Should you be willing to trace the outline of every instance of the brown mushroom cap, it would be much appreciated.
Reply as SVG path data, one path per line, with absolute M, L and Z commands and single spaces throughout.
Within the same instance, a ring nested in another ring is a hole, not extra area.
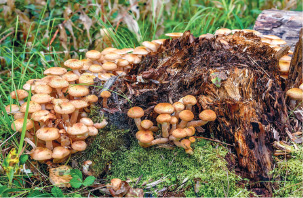
M 164 35 L 172 38 L 178 38 L 184 35 L 183 34 L 183 33 L 167 33 Z
M 31 100 L 39 104 L 47 103 L 51 102 L 52 98 L 49 94 L 34 94 L 31 98 Z
M 130 63 L 126 60 L 124 59 L 118 59 L 116 60 L 117 66 L 122 67 L 128 66 L 129 64 Z
M 55 147 L 53 150 L 52 154 L 52 158 L 60 159 L 64 158 L 70 154 L 70 150 L 62 146 L 57 146 L 59 147 Z
M 114 191 L 116 191 L 120 189 L 122 185 L 122 181 L 120 179 L 116 178 L 115 178 L 111 180 L 111 187 L 112 187 Z
M 82 68 L 83 66 L 83 62 L 77 59 L 70 59 L 64 62 L 64 66 L 71 68 L 73 70 L 78 70 Z
M 82 123 L 86 125 L 87 126 L 93 126 L 94 125 L 93 121 L 89 118 L 81 118 L 80 121 L 80 123 Z
M 179 139 L 183 138 L 187 136 L 187 134 L 185 130 L 180 128 L 175 129 L 173 132 L 172 130 L 172 134 L 175 138 Z
M 290 61 L 287 61 L 279 60 L 279 71 L 282 73 L 288 73 L 289 71 L 290 65 Z
M 56 120 L 56 116 L 48 111 L 46 110 L 42 110 L 34 112 L 31 116 L 31 120 L 32 118 L 35 121 L 39 121 L 37 122 L 41 121 L 45 122 L 50 119 L 54 120 L 55 118 Z
M 35 93 L 38 94 L 48 94 L 52 93 L 52 88 L 48 85 L 39 85 L 35 86 Z
M 10 94 L 10 95 L 12 99 L 17 99 L 17 95 L 18 96 L 18 100 L 22 100 L 27 97 L 28 97 L 28 92 L 24 90 L 19 89 L 15 91 L 12 91 Z
M 78 123 L 74 124 L 72 127 L 68 127 L 67 129 L 67 133 L 71 135 L 79 135 L 84 134 L 88 132 L 88 129 L 86 125 L 82 123 Z
M 172 116 L 170 122 L 172 124 L 177 124 L 178 122 L 178 118 L 174 116 Z
M 117 69 L 117 65 L 115 63 L 111 62 L 107 62 L 103 64 L 102 67 L 104 70 L 108 71 L 112 71 Z
M 74 142 L 73 142 L 71 146 L 74 150 L 79 151 L 84 151 L 86 149 L 87 145 L 85 141 L 76 141 Z
M 215 31 L 215 35 L 228 35 L 232 33 L 232 31 L 230 29 L 226 28 L 221 28 Z
M 96 64 L 92 64 L 89 68 L 88 70 L 94 73 L 98 73 L 103 71 L 103 69 L 101 65 Z
M 22 132 L 23 126 L 24 118 L 21 118 L 16 120 L 11 124 L 11 128 L 16 131 L 21 132 Z M 26 130 L 32 129 L 34 126 L 34 122 L 32 120 L 28 119 L 27 118 L 26 125 Z
M 61 99 L 57 98 L 53 98 L 52 101 L 53 104 L 56 105 L 66 102 L 69 102 L 69 100 L 65 98 Z
M 88 106 L 88 103 L 86 101 L 82 100 L 70 100 L 72 101 L 68 101 L 75 106 L 75 108 L 79 109 L 84 108 Z
M 95 95 L 88 95 L 83 98 L 81 99 L 89 103 L 94 103 L 98 101 L 98 97 Z
M 183 139 L 182 141 L 181 139 L 181 143 L 185 149 L 190 149 L 191 147 L 191 141 L 187 139 Z
M 195 97 L 191 95 L 188 95 L 184 97 L 183 100 L 183 104 L 186 105 L 194 105 L 198 102 L 197 101 L 196 97 Z
M 80 97 L 85 96 L 89 94 L 89 89 L 84 86 L 80 85 L 76 85 L 74 86 L 70 86 L 68 90 L 68 93 L 72 96 L 76 97 Z
M 102 91 L 100 95 L 102 98 L 109 98 L 111 95 L 112 94 L 108 91 Z
M 101 57 L 101 53 L 99 51 L 95 50 L 91 50 L 87 52 L 86 53 L 86 58 L 93 60 L 97 60 Z
M 138 55 L 145 55 L 149 53 L 144 47 L 140 46 L 138 47 L 136 47 L 133 52 L 133 54 Z
M 69 84 L 68 81 L 67 81 L 60 77 L 56 78 L 54 78 L 50 81 L 49 86 L 53 88 L 60 89 L 67 87 L 68 87 Z
M 144 46 L 154 52 L 157 51 L 157 50 L 159 46 L 159 44 L 153 42 L 147 41 L 145 41 L 141 44 Z
M 141 131 L 143 130 L 139 131 L 136 133 L 136 137 L 140 142 L 145 143 L 149 143 L 153 140 L 154 140 L 153 134 L 152 131 L 147 130 L 143 131 Z
M 158 40 L 154 40 L 151 42 L 157 43 L 161 45 L 168 39 L 156 39 Z
M 79 84 L 89 85 L 93 85 L 94 84 L 94 80 L 95 76 L 89 75 L 84 75 L 82 74 L 79 79 Z
M 41 147 L 37 147 L 31 151 L 30 155 L 32 158 L 33 159 L 38 161 L 43 160 L 48 160 L 52 158 L 52 151 L 50 149 Z
M 59 67 L 52 67 L 50 68 L 49 68 L 44 71 L 44 75 L 59 75 L 57 76 L 65 74 L 67 71 L 65 68 Z
M 19 106 L 14 104 L 10 104 L 12 105 L 7 105 L 5 108 L 5 109 L 7 113 L 15 113 L 19 111 Z
M 103 55 L 105 55 L 106 54 L 114 51 L 118 49 L 117 48 L 107 47 L 109 48 L 105 48 L 101 53 Z
M 302 90 L 298 88 L 291 88 L 293 89 L 289 89 L 286 93 L 286 95 L 290 97 L 291 99 L 296 100 L 302 100 L 303 98 L 303 90 Z
M 75 110 L 75 106 L 71 103 L 67 102 L 63 102 L 63 103 L 56 104 L 54 107 L 54 111 L 57 113 L 62 114 L 64 115 L 73 113 Z
M 159 114 L 161 115 L 157 116 L 156 121 L 161 124 L 165 122 L 170 122 L 172 117 L 170 116 L 172 115 L 166 114 Z
M 175 102 L 173 105 L 173 106 L 176 112 L 177 111 L 181 111 L 185 109 L 185 105 L 183 103 L 179 102 Z
M 291 56 L 285 55 L 286 56 L 282 56 L 279 60 L 280 61 L 289 61 L 290 62 L 292 58 Z
M 66 73 L 62 76 L 63 79 L 69 82 L 71 82 L 75 81 L 79 79 L 79 76 L 71 71 L 70 71 Z
M 123 59 L 125 59 L 131 64 L 136 64 L 140 63 L 141 60 L 137 55 L 133 54 L 128 54 L 124 56 Z
M 33 113 L 37 111 L 41 110 L 41 105 L 36 102 L 32 101 L 30 101 L 29 104 L 28 113 Z M 26 111 L 27 102 L 26 102 L 22 104 L 20 110 L 21 112 L 25 113 Z
M 108 73 L 99 73 L 98 76 L 99 79 L 103 81 L 107 81 L 108 80 L 113 76 L 116 76 L 114 74 Z
M 180 119 L 181 119 L 185 121 L 190 121 L 194 119 L 194 114 L 189 110 L 185 110 L 181 111 L 179 115 Z
M 142 121 L 141 122 L 141 127 L 145 129 L 148 129 L 152 127 L 153 126 L 153 122 L 149 120 L 144 120 Z
M 45 128 L 41 128 L 36 132 L 36 136 L 40 139 L 46 141 L 51 141 L 59 138 L 60 137 L 59 130 L 60 129 L 55 128 L 43 127 Z
M 107 60 L 113 60 L 120 59 L 122 56 L 119 54 L 112 52 L 110 52 L 106 54 L 105 53 L 104 58 Z
M 140 118 L 144 116 L 144 110 L 140 107 L 131 107 L 133 108 L 129 109 L 127 113 L 128 117 L 135 118 Z
M 212 110 L 207 109 L 209 110 L 204 110 L 199 114 L 199 118 L 204 121 L 215 121 L 217 116 L 216 117 L 216 113 Z
M 160 103 L 156 105 L 154 109 L 155 112 L 159 114 L 172 114 L 174 112 L 174 108 L 173 105 L 172 105 L 169 103 Z

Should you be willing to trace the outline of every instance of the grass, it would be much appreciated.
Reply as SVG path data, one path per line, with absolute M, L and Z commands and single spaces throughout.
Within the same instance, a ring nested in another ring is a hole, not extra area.
M 264 1 L 260 0 L 220 0 L 216 1 L 202 0 L 181 0 L 164 3 L 153 1 L 145 6 L 144 1 L 139 1 L 139 10 L 147 10 L 140 14 L 140 20 L 132 20 L 129 24 L 138 26 L 138 31 L 134 32 L 123 16 L 122 23 L 117 24 L 124 10 L 111 10 L 105 4 L 105 12 L 100 12 L 94 0 L 90 6 L 86 1 L 75 1 L 71 3 L 64 1 L 47 1 L 33 4 L 29 4 L 21 0 L 17 0 L 13 3 L 0 5 L 0 91 L 1 95 L 0 106 L 0 147 L 1 151 L 0 158 L 1 165 L 10 156 L 13 147 L 19 155 L 24 147 L 24 137 L 25 129 L 20 133 L 16 133 L 10 128 L 14 118 L 5 112 L 4 107 L 9 104 L 17 104 L 8 94 L 13 91 L 21 88 L 27 80 L 43 77 L 43 72 L 47 67 L 62 66 L 63 61 L 72 57 L 83 58 L 87 49 L 101 49 L 107 46 L 105 42 L 106 36 L 101 36 L 100 29 L 106 29 L 111 41 L 115 47 L 121 48 L 138 46 L 142 41 L 160 38 L 165 38 L 162 33 L 173 32 L 182 32 L 190 29 L 195 36 L 206 33 L 212 33 L 221 26 L 233 29 L 252 28 L 257 15 L 264 9 L 275 7 L 282 9 L 288 6 L 281 0 Z M 130 150 L 116 152 L 106 151 L 98 146 L 94 154 L 101 150 L 105 152 L 97 156 L 104 162 L 112 159 L 111 175 L 107 177 L 136 178 L 143 174 L 141 181 L 156 180 L 168 174 L 165 184 L 161 184 L 158 188 L 175 184 L 180 184 L 181 180 L 189 175 L 190 181 L 202 180 L 203 184 L 198 193 L 199 195 L 212 196 L 210 189 L 216 192 L 216 196 L 234 196 L 247 195 L 245 188 L 241 190 L 235 183 L 241 179 L 226 169 L 225 162 L 222 158 L 227 152 L 225 148 L 201 141 L 196 146 L 196 154 L 191 158 L 179 150 L 165 152 L 161 149 L 141 149 L 134 142 Z M 47 194 L 51 191 L 48 181 L 40 176 L 28 175 L 20 171 L 24 160 L 21 155 L 14 167 L 17 171 L 5 176 L 0 166 L 0 196 L 5 195 L 3 190 L 6 185 L 12 191 L 6 195 L 24 196 L 38 192 Z M 298 196 L 302 191 L 300 184 L 302 180 L 302 173 L 299 168 L 303 155 L 295 155 L 289 160 L 282 160 L 278 162 L 274 174 L 283 181 L 275 192 L 277 196 L 288 196 L 292 191 L 294 196 Z M 110 129 L 104 135 L 111 140 L 118 136 L 119 131 Z M 58 25 L 68 20 L 71 28 L 66 28 L 62 31 L 58 31 Z M 87 31 L 84 26 L 88 19 L 80 21 L 80 17 L 86 17 L 92 20 L 92 24 Z M 27 161 L 28 165 L 30 164 L 46 175 L 44 166 L 40 167 L 35 163 Z M 119 6 L 126 9 L 130 6 L 128 2 L 119 0 Z M 188 196 L 197 196 L 188 188 L 184 194 Z M 153 162 L 153 157 L 161 162 L 161 166 L 156 166 Z M 64 191 L 68 195 L 73 195 L 73 189 Z M 302 10 L 302 2 L 298 2 L 297 10 Z M 127 160 L 122 161 L 119 159 L 129 159 L 131 155 L 137 161 Z M 103 141 L 98 139 L 91 144 L 96 145 Z M 129 11 L 123 14 L 129 16 L 135 16 Z M 220 188 L 219 180 L 222 180 L 224 188 Z M 31 179 L 35 180 L 32 185 L 27 182 Z M 217 166 L 212 166 L 211 162 L 218 162 Z M 171 168 L 166 168 L 172 160 Z M 75 40 L 72 39 L 71 34 L 75 34 Z M 214 176 L 210 170 L 217 171 Z M 143 160 L 146 155 L 150 158 Z M 206 180 L 213 181 L 206 184 Z M 185 186 L 190 186 L 189 181 Z M 88 38 L 92 37 L 92 43 Z M 224 176 L 228 173 L 228 179 Z M 163 156 L 166 160 L 161 160 Z M 66 14 L 69 9 L 70 13 Z M 138 169 L 130 169 L 134 167 Z

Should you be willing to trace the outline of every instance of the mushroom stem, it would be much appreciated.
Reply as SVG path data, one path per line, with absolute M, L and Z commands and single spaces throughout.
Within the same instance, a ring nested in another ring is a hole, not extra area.
M 206 124 L 207 122 L 208 121 L 198 120 L 194 120 L 196 121 L 191 121 L 187 123 L 187 127 L 194 126 L 192 127 L 202 126 Z
M 72 114 L 70 121 L 70 122 L 72 126 L 75 122 L 76 123 L 78 117 L 79 111 L 79 109 L 76 109 Z
M 185 149 L 185 152 L 188 154 L 193 155 L 193 149 L 191 148 L 187 149 Z
M 23 101 L 25 100 L 19 100 L 19 104 L 21 105 L 26 102 Z
M 181 120 L 180 125 L 179 123 L 178 128 L 185 128 L 185 126 L 186 126 L 188 122 L 184 120 Z
M 186 105 L 186 110 L 188 110 L 192 111 L 192 106 L 194 105 L 190 104 L 186 104 L 185 107 Z
M 53 150 L 53 146 L 52 141 L 45 141 L 46 143 L 46 148 L 49 148 L 47 149 Z
M 81 75 L 79 71 L 80 70 L 73 70 L 73 73 L 79 76 Z
M 34 142 L 31 141 L 33 140 L 30 140 L 27 136 L 25 139 L 24 137 L 24 141 L 25 141 L 32 146 L 33 150 L 34 148 L 35 150 L 36 146 Z
M 159 138 L 154 140 L 150 143 L 153 145 L 167 143 L 168 142 L 168 138 Z
M 69 120 L 69 116 L 66 114 L 62 114 L 63 119 L 64 123 L 64 125 L 69 126 L 71 125 Z
M 172 124 L 172 126 L 170 130 L 170 133 L 168 134 L 171 134 L 173 130 L 174 131 L 177 127 L 177 124 Z
M 94 126 L 95 127 L 98 129 L 101 129 L 105 127 L 108 123 L 106 120 L 107 119 L 103 119 L 101 123 L 95 123 Z
M 139 131 L 140 130 L 144 130 L 141 126 L 141 118 L 134 118 L 135 123 Z
M 62 92 L 61 88 L 57 88 L 56 90 L 59 97 L 60 98 L 65 98 L 63 93 Z
M 163 122 L 162 125 L 162 137 L 167 138 L 169 137 L 169 133 L 168 132 L 169 126 L 170 126 L 168 122 Z
M 175 140 L 173 141 L 176 146 L 184 148 L 183 145 L 182 143 L 181 145 L 181 142 L 177 140 Z
M 107 98 L 103 98 L 103 108 L 108 108 L 107 102 Z
M 46 110 L 45 104 L 41 104 L 41 108 L 42 110 Z

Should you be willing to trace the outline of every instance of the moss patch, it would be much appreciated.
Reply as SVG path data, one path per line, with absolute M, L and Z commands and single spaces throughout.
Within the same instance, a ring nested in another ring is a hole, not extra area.
M 291 159 L 275 158 L 277 159 L 276 163 L 276 167 L 273 172 L 274 173 L 275 181 L 278 181 L 277 186 L 277 187 L 274 192 L 274 195 L 278 197 L 303 197 L 303 147 L 301 146 L 299 151 L 298 151 L 291 156 Z
M 142 175 L 139 186 L 144 182 L 153 181 L 166 177 L 165 181 L 155 187 L 154 191 L 166 187 L 177 194 L 180 189 L 176 188 L 187 178 L 189 179 L 182 188 L 186 196 L 204 196 L 209 197 L 220 196 L 247 196 L 249 193 L 246 188 L 237 187 L 237 182 L 243 179 L 228 170 L 226 164 L 224 157 L 227 153 L 227 149 L 207 141 L 202 140 L 194 144 L 195 151 L 193 156 L 187 155 L 184 151 L 184 149 L 178 148 L 171 150 L 160 148 L 149 148 L 145 149 L 140 147 L 137 142 L 134 141 L 129 149 L 118 152 L 112 157 L 112 167 L 108 177 L 108 179 L 115 178 L 136 180 Z M 194 191 L 193 187 L 199 180 L 199 184 L 197 195 Z M 145 191 L 151 191 L 151 189 L 145 189 Z

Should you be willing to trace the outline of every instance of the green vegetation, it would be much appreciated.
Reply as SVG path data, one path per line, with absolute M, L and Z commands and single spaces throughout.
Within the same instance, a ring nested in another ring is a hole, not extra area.
M 163 38 L 163 33 L 190 30 L 196 36 L 206 33 L 213 33 L 217 28 L 224 27 L 235 29 L 252 28 L 257 15 L 264 9 L 274 8 L 302 10 L 302 2 L 298 1 L 295 7 L 291 2 L 295 1 L 272 0 L 268 1 L 260 0 L 224 0 L 212 1 L 206 0 L 150 1 L 150 5 L 140 0 L 138 5 L 130 5 L 128 1 L 112 1 L 111 10 L 107 3 L 102 5 L 94 0 L 89 4 L 85 1 L 58 1 L 54 0 L 29 2 L 20 0 L 13 1 L 9 0 L 0 5 L 0 114 L 0 196 L 72 196 L 83 196 L 83 191 L 74 188 L 59 190 L 55 187 L 51 186 L 48 180 L 46 166 L 33 162 L 22 156 L 15 161 L 8 175 L 3 170 L 10 165 L 12 151 L 22 154 L 31 149 L 24 141 L 25 130 L 21 133 L 12 131 L 11 126 L 14 117 L 7 114 L 4 108 L 7 104 L 17 104 L 9 95 L 11 91 L 22 88 L 23 84 L 29 79 L 42 78 L 44 69 L 54 66 L 61 66 L 64 60 L 71 58 L 83 58 L 86 49 L 94 49 L 101 50 L 110 43 L 119 48 L 139 46 L 142 41 Z M 227 169 L 224 157 L 228 151 L 224 147 L 205 141 L 196 142 L 194 156 L 187 156 L 181 149 L 169 150 L 154 148 L 142 149 L 131 139 L 125 144 L 124 137 L 129 135 L 130 131 L 105 128 L 96 139 L 91 139 L 88 150 L 83 155 L 78 154 L 73 158 L 81 162 L 88 159 L 94 160 L 93 169 L 97 175 L 102 173 L 107 162 L 112 161 L 111 168 L 106 179 L 117 177 L 135 179 L 142 175 L 139 185 L 150 179 L 156 180 L 166 177 L 165 181 L 157 186 L 157 190 L 169 186 L 180 185 L 184 179 L 189 178 L 183 189 L 186 196 L 196 196 L 193 190 L 193 185 L 200 181 L 198 196 L 247 196 L 249 192 L 238 184 L 242 179 Z M 302 153 L 293 155 L 289 160 L 280 159 L 277 163 L 274 173 L 276 177 L 281 179 L 275 190 L 275 196 L 302 196 Z M 25 162 L 27 168 L 35 171 L 31 173 L 26 173 L 19 170 L 23 168 Z M 92 118 L 99 119 L 96 111 L 92 110 Z M 139 6 L 140 16 L 138 20 L 135 7 Z M 129 150 L 122 146 L 130 144 Z M 58 25 L 63 25 L 61 30 Z
M 151 189 L 145 190 L 151 192 L 160 191 L 163 187 L 168 187 L 173 192 L 177 194 L 180 191 L 185 191 L 185 195 L 190 197 L 201 196 L 210 197 L 239 196 L 243 197 L 248 195 L 250 193 L 245 187 L 243 188 L 236 184 L 243 179 L 230 171 L 226 168 L 227 163 L 224 158 L 228 152 L 227 148 L 222 147 L 205 140 L 201 140 L 194 144 L 194 155 L 190 156 L 184 152 L 184 149 L 178 148 L 171 150 L 160 148 L 153 148 L 153 147 L 145 149 L 139 146 L 137 142 L 133 142 L 130 149 L 116 153 L 112 161 L 110 178 L 120 178 L 124 180 L 129 179 L 135 182 L 142 175 L 138 187 L 145 182 L 150 183 L 162 178 L 163 182 Z M 185 180 L 186 182 L 182 188 L 178 188 Z M 196 188 L 197 194 L 194 191 Z

